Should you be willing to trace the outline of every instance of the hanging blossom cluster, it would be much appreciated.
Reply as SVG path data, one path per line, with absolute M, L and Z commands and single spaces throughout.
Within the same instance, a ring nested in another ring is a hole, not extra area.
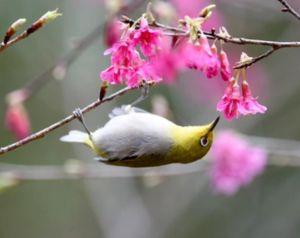
M 111 66 L 105 70 L 101 72 L 100 77 L 111 84 L 119 84 L 124 82 L 131 87 L 137 87 L 144 81 L 158 82 L 162 80 L 162 78 L 158 76 L 150 63 L 151 58 L 154 56 L 159 49 L 161 42 L 161 35 L 160 31 L 150 29 L 146 18 L 142 17 L 139 23 L 140 27 L 136 30 L 134 26 L 127 30 L 121 41 L 117 42 L 109 49 L 104 52 L 105 55 L 111 54 Z M 137 49 L 138 45 L 144 58 L 143 59 Z
M 219 132 L 212 148 L 212 161 L 210 175 L 213 187 L 218 192 L 228 195 L 232 195 L 236 193 L 240 187 L 250 184 L 256 176 L 262 173 L 266 165 L 267 159 L 267 152 L 262 148 L 250 146 L 247 141 L 239 136 L 235 133 L 230 131 Z
M 260 113 L 264 113 L 267 109 L 266 107 L 258 103 L 257 98 L 252 96 L 252 94 L 250 90 L 249 85 L 246 79 L 246 75 L 245 68 L 236 70 L 236 75 L 229 80 L 226 87 L 224 95 L 221 100 L 217 105 L 217 110 L 224 113 L 225 118 L 231 120 L 234 118 L 238 118 L 240 114 L 244 115 Z M 245 53 L 242 53 L 241 58 L 241 62 L 244 62 L 250 59 Z M 239 81 L 239 77 L 242 73 L 241 91 L 240 88 Z
M 190 69 L 199 71 L 209 79 L 214 78 L 219 75 L 227 84 L 224 95 L 217 105 L 217 110 L 224 113 L 224 117 L 229 120 L 237 118 L 241 115 L 264 113 L 267 108 L 259 104 L 256 97 L 253 97 L 245 76 L 243 76 L 240 93 L 239 76 L 241 72 L 245 75 L 245 68 L 236 70 L 233 76 L 230 64 L 226 53 L 223 48 L 224 42 L 220 41 L 220 51 L 218 49 L 215 41 L 211 46 L 207 37 L 202 30 L 201 26 L 207 19 L 211 15 L 214 5 L 210 5 L 201 11 L 200 17 L 195 18 L 191 18 L 187 16 L 179 21 L 181 25 L 181 29 L 188 33 L 184 36 L 168 35 L 168 31 L 162 27 L 151 27 L 146 13 L 140 19 L 129 26 L 125 27 L 121 39 L 113 44 L 114 45 L 103 53 L 106 55 L 111 55 L 111 65 L 106 69 L 100 73 L 100 78 L 104 81 L 110 84 L 117 84 L 124 83 L 131 87 L 138 87 L 143 82 L 148 82 L 157 83 L 161 81 L 168 82 L 172 82 L 178 73 Z M 242 52 L 240 64 L 252 59 Z M 223 26 L 219 32 L 225 37 L 230 36 Z

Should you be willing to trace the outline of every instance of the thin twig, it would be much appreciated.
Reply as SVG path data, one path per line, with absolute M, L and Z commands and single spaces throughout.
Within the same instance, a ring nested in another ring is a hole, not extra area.
M 288 12 L 298 19 L 299 21 L 300 19 L 300 14 L 292 7 L 290 5 L 287 1 L 283 0 L 278 0 L 285 8 L 281 10 L 284 12 Z
M 21 34 L 9 41 L 5 44 L 3 43 L 5 42 L 1 42 L 0 47 L 0 52 L 1 52 L 13 45 L 22 40 L 28 37 L 29 35 L 26 30 L 25 31 L 21 33 Z
M 270 49 L 264 53 L 256 57 L 253 57 L 251 61 L 249 62 L 238 64 L 233 67 L 235 69 L 245 68 L 248 67 L 262 59 L 267 57 L 276 51 L 276 48 L 272 48 Z
M 300 47 L 300 42 L 298 41 L 287 42 L 277 41 L 262 40 L 256 39 L 245 38 L 241 37 L 242 38 L 234 37 L 225 37 L 221 35 L 214 32 L 204 32 L 204 34 L 205 34 L 213 39 L 222 40 L 227 43 L 229 43 L 241 45 L 255 45 L 268 46 L 276 48 L 283 48 Z
M 252 45 L 269 46 L 275 48 L 275 49 L 280 48 L 296 47 L 300 47 L 300 41 L 287 41 L 289 42 L 275 41 L 265 40 L 255 39 L 240 37 L 227 37 L 217 33 L 214 30 L 209 32 L 207 31 L 202 32 L 204 34 L 210 39 L 215 40 L 221 40 L 226 43 L 229 43 L 241 45 Z M 187 31 L 183 29 L 178 27 L 173 27 L 165 25 L 155 21 L 156 22 L 150 23 L 150 26 L 161 28 L 162 30 L 166 31 L 167 34 L 175 36 L 180 36 L 187 35 Z M 127 17 L 124 17 L 123 22 L 126 23 L 132 23 L 135 21 L 134 20 Z M 201 33 L 199 33 L 199 38 L 200 36 Z
M 11 40 L 9 40 L 12 35 L 16 33 L 17 29 L 14 26 L 15 23 L 19 24 L 16 22 L 11 25 L 6 32 L 4 39 L 0 44 L 0 53 L 11 46 L 24 39 L 28 37 L 33 33 L 42 28 L 51 21 L 58 17 L 62 15 L 63 14 L 56 12 L 59 10 L 57 9 L 53 11 L 49 11 L 42 16 L 37 20 L 34 22 L 25 30 L 20 34 Z M 23 25 L 26 21 L 26 19 L 21 20 L 21 25 Z
M 9 151 L 14 150 L 30 142 L 40 139 L 44 137 L 49 133 L 54 130 L 61 127 L 66 124 L 75 119 L 77 118 L 72 114 L 57 122 L 53 124 L 48 127 L 41 130 L 21 140 L 7 146 L 0 148 L 0 155 L 4 154 Z M 133 88 L 126 87 L 122 89 L 111 95 L 106 97 L 101 101 L 98 99 L 80 110 L 83 114 L 95 108 L 105 102 L 110 101 L 117 97 L 122 95 L 129 91 L 135 89 Z

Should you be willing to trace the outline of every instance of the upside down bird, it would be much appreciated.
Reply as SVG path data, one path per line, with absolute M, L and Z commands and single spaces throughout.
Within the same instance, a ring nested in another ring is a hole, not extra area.
M 190 163 L 200 159 L 208 153 L 213 141 L 213 131 L 219 120 L 219 117 L 209 124 L 200 126 L 180 126 L 160 116 L 144 111 L 141 109 L 127 105 L 120 108 L 115 108 L 110 115 L 110 120 L 102 127 L 93 132 L 89 131 L 85 123 L 82 115 L 80 109 L 73 112 L 84 126 L 86 133 L 75 130 L 71 130 L 68 135 L 61 137 L 60 140 L 66 142 L 72 142 L 85 144 L 93 150 L 97 155 L 96 160 L 107 164 L 120 166 L 135 167 L 147 167 L 158 166 L 175 163 Z

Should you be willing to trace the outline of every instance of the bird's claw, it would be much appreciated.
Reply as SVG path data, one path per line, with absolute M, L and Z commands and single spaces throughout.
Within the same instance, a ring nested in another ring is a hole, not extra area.
M 83 120 L 83 116 L 82 112 L 80 108 L 76 108 L 73 112 L 73 114 L 78 120 L 82 121 Z
M 134 106 L 147 98 L 149 94 L 149 88 L 150 88 L 148 84 L 146 83 L 142 83 L 140 86 L 141 94 L 134 102 L 130 104 L 130 106 Z
M 78 119 L 81 123 L 83 126 L 85 130 L 88 134 L 91 139 L 91 133 L 89 129 L 88 129 L 84 120 L 82 112 L 80 108 L 76 108 L 73 112 L 74 117 Z

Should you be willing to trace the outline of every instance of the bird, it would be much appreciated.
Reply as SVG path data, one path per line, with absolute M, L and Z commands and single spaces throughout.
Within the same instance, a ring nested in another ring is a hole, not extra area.
M 177 163 L 184 164 L 196 161 L 204 157 L 210 149 L 213 141 L 213 131 L 219 121 L 219 117 L 210 123 L 205 125 L 197 126 L 181 126 L 174 123 L 167 119 L 131 105 L 124 105 L 121 107 L 114 108 L 109 115 L 110 119 L 104 126 L 92 132 L 87 128 L 80 108 L 72 112 L 82 124 L 86 132 L 82 132 L 77 130 L 72 130 L 66 135 L 59 139 L 64 142 L 71 142 L 84 144 L 94 151 L 97 157 L 95 159 L 100 162 L 111 165 L 130 167 L 151 167 Z

